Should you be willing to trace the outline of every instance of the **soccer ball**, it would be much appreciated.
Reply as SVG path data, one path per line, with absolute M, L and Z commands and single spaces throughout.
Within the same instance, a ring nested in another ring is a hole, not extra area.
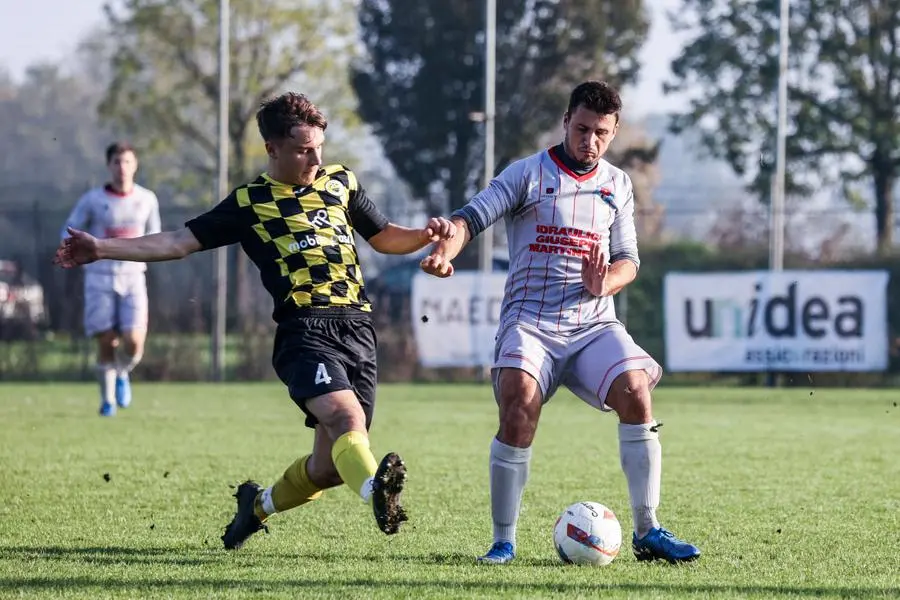
M 553 535 L 555 548 L 563 563 L 594 566 L 605 566 L 612 562 L 619 552 L 622 540 L 622 532 L 620 524 L 613 512 L 604 505 L 594 502 L 579 502 L 567 507 L 558 518 L 555 524 Z

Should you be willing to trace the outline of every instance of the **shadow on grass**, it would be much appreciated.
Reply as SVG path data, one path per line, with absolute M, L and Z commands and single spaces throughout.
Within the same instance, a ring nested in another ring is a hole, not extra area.
M 582 582 L 567 583 L 464 581 L 457 582 L 361 578 L 340 580 L 307 578 L 272 581 L 237 578 L 140 579 L 132 581 L 110 578 L 70 577 L 0 578 L 0 591 L 37 592 L 52 590 L 74 591 L 92 589 L 130 591 L 154 589 L 170 593 L 182 592 L 195 593 L 218 591 L 225 589 L 272 593 L 294 594 L 299 589 L 314 589 L 321 592 L 348 590 L 375 592 L 380 591 L 398 593 L 406 591 L 435 592 L 450 594 L 468 593 L 494 595 L 498 593 L 515 594 L 568 593 L 579 597 L 602 592 L 664 593 L 673 595 L 688 594 L 712 595 L 720 598 L 738 594 L 751 594 L 767 596 L 866 598 L 881 597 L 896 597 L 900 588 L 781 587 L 756 585 L 743 586 L 739 585 L 630 583 L 586 584 Z
M 188 554 L 203 553 L 204 550 L 160 548 L 94 547 L 83 547 L 79 548 L 52 546 L 47 547 L 37 546 L 21 547 L 0 548 L 0 560 L 17 560 L 36 561 L 45 560 L 86 562 L 96 564 L 141 564 L 200 565 L 218 562 L 217 552 L 207 551 L 208 555 L 194 556 L 185 556 Z
M 393 555 L 389 553 L 356 555 L 332 552 L 311 553 L 307 552 L 267 552 L 263 549 L 257 552 L 250 551 L 234 552 L 226 551 L 220 547 L 217 540 L 215 546 L 205 546 L 201 548 L 176 548 L 156 547 L 142 548 L 120 547 L 91 547 L 31 546 L 0 548 L 0 560 L 17 560 L 36 561 L 41 560 L 87 562 L 98 564 L 147 564 L 196 565 L 223 564 L 232 560 L 238 560 L 249 565 L 258 562 L 268 564 L 273 560 L 284 560 L 309 563 L 348 564 L 357 562 L 457 566 L 465 566 L 474 564 L 476 556 L 462 553 L 432 553 L 420 555 L 409 554 Z M 566 568 L 557 560 L 543 559 L 531 560 L 526 559 L 519 562 L 524 566 Z
M 271 581 L 248 578 L 221 578 L 214 575 L 207 577 L 142 578 L 131 581 L 110 577 L 68 576 L 50 577 L 0 577 L 0 591 L 37 592 L 48 590 L 77 590 L 97 589 L 130 591 L 157 589 L 170 593 L 181 592 L 206 592 L 227 589 L 290 594 L 298 589 L 378 591 L 417 590 L 436 593 L 513 594 L 567 593 L 580 596 L 592 593 L 615 592 L 720 595 L 750 594 L 767 596 L 836 597 L 849 598 L 898 597 L 900 587 L 857 587 L 684 584 L 616 582 L 545 582 L 500 580 L 488 581 L 445 581 L 441 580 L 353 578 L 335 580 L 326 576 Z M 152 564 L 194 566 L 225 564 L 237 557 L 248 566 L 256 564 L 271 565 L 273 560 L 343 564 L 380 562 L 397 564 L 410 563 L 432 566 L 453 566 L 470 567 L 469 573 L 496 571 L 507 573 L 518 571 L 527 576 L 527 568 L 571 569 L 551 559 L 523 560 L 511 568 L 476 566 L 473 556 L 467 554 L 377 555 L 350 556 L 346 554 L 274 553 L 227 552 L 221 549 L 96 547 L 75 548 L 30 546 L 0 549 L 0 560 L 21 560 L 30 561 L 51 560 L 108 564 Z

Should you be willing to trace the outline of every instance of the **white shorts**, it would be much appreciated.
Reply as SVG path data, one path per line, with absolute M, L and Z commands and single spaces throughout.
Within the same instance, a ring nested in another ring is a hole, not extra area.
M 113 330 L 120 332 L 146 329 L 148 324 L 148 300 L 145 273 L 121 275 L 87 273 L 85 277 L 84 318 L 84 325 L 87 336 L 93 336 L 106 331 Z
M 511 323 L 501 327 L 497 337 L 492 375 L 496 394 L 498 387 L 499 368 L 515 368 L 525 371 L 538 381 L 544 404 L 552 397 L 559 385 L 563 385 L 588 404 L 604 411 L 612 410 L 604 404 L 612 383 L 619 374 L 631 370 L 643 370 L 647 373 L 651 391 L 662 377 L 662 367 L 646 352 L 637 345 L 620 322 L 608 322 L 573 333 L 564 334 L 539 330 L 523 323 Z

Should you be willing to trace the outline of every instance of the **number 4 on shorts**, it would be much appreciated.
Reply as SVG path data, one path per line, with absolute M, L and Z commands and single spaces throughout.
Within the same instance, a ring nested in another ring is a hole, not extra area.
M 326 368 L 324 363 L 319 363 L 317 369 L 315 377 L 315 384 L 323 384 L 321 383 L 330 384 L 332 379 L 327 372 Z

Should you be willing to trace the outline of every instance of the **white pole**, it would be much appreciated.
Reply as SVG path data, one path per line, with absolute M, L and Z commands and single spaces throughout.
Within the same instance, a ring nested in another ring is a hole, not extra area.
M 216 201 L 223 199 L 228 194 L 228 118 L 230 75 L 230 9 L 229 0 L 219 0 L 219 44 L 218 61 L 219 79 L 218 122 L 217 127 L 218 143 Z M 212 360 L 212 380 L 221 382 L 224 378 L 227 300 L 228 266 L 227 246 L 217 249 L 215 257 L 215 292 L 214 317 L 211 346 Z
M 495 126 L 495 80 L 496 58 L 496 0 L 486 0 L 485 57 L 485 112 L 484 116 L 485 132 L 484 163 L 484 187 L 488 186 L 494 174 L 495 164 L 494 130 Z M 482 272 L 492 272 L 493 244 L 493 227 L 488 227 L 480 236 L 480 265 Z
M 774 272 L 783 271 L 784 255 L 785 212 L 785 169 L 787 110 L 787 87 L 789 32 L 789 0 L 780 0 L 779 35 L 779 68 L 778 77 L 775 173 L 773 177 L 770 210 L 770 250 L 769 254 L 770 270 Z M 777 373 L 770 370 L 767 375 L 767 386 L 776 388 L 779 384 L 779 377 Z
M 789 33 L 789 0 L 780 0 L 779 39 L 779 64 L 777 106 L 776 153 L 776 164 L 770 210 L 770 269 L 774 271 L 783 270 L 784 252 L 785 209 L 785 169 L 787 110 L 787 84 Z
M 485 106 L 484 113 L 485 135 L 483 187 L 488 187 L 493 177 L 495 168 L 495 94 L 496 48 L 496 0 L 486 0 L 485 55 Z M 482 273 L 489 274 L 493 269 L 493 252 L 494 234 L 493 225 L 484 230 L 479 237 L 480 241 L 480 269 Z M 483 381 L 490 381 L 490 363 L 481 366 L 481 377 Z

